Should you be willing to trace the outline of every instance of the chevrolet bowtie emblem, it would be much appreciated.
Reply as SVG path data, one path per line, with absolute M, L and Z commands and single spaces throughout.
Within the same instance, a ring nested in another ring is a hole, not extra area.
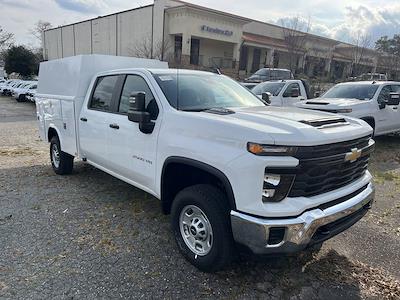
M 345 161 L 353 162 L 357 160 L 357 159 L 361 157 L 362 152 L 363 151 L 356 148 L 354 148 L 350 150 L 352 151 L 348 153 L 346 153 L 345 157 Z

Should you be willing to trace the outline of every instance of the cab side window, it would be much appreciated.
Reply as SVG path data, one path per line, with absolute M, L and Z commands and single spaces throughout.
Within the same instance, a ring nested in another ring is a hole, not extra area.
M 118 75 L 111 76 L 106 76 L 97 78 L 96 86 L 91 99 L 90 104 L 88 108 L 103 111 L 110 111 L 113 94 L 115 89 L 118 78 Z
M 400 93 L 400 85 L 392 85 L 391 92 L 396 93 Z
M 392 91 L 392 89 L 390 85 L 388 85 L 383 87 L 378 97 L 378 102 L 381 103 L 385 102 L 389 100 L 390 94 Z
M 286 89 L 284 93 L 283 92 L 283 97 L 291 97 L 292 92 L 292 88 L 293 89 L 297 88 L 301 92 L 300 87 L 298 83 L 291 83 Z
M 150 114 L 152 120 L 156 120 L 158 116 L 159 112 L 158 106 L 154 97 L 149 87 L 146 82 L 141 76 L 137 75 L 127 75 L 123 88 L 119 104 L 118 113 L 127 113 L 129 108 L 129 99 L 131 94 L 137 92 L 144 92 L 145 94 L 146 109 Z

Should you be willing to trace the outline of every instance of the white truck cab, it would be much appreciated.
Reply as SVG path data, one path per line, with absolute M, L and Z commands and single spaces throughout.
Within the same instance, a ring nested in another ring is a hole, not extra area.
M 374 135 L 377 136 L 400 131 L 400 113 L 399 109 L 400 91 L 400 82 L 386 81 L 362 81 L 358 82 L 350 82 L 337 84 L 319 98 L 301 102 L 296 104 L 297 107 L 334 113 L 345 115 L 362 119 L 368 123 L 374 130 Z
M 272 106 L 283 106 L 287 107 L 293 106 L 300 101 L 308 99 L 307 95 L 307 91 L 304 83 L 300 80 L 277 80 L 275 81 L 269 81 L 263 82 L 252 88 L 252 92 L 261 98 L 268 101 Z M 268 100 L 265 97 L 266 92 L 268 96 Z
M 36 101 L 39 126 L 42 139 L 50 143 L 50 159 L 55 172 L 62 175 L 72 173 L 74 159 L 80 159 L 161 199 L 162 212 L 171 215 L 172 228 L 179 250 L 193 265 L 204 271 L 216 271 L 227 265 L 233 257 L 238 243 L 256 254 L 284 253 L 300 251 L 315 244 L 319 244 L 349 227 L 360 219 L 371 206 L 374 198 L 374 189 L 367 166 L 375 142 L 371 139 L 372 129 L 363 121 L 321 112 L 266 106 L 259 98 L 235 81 L 223 75 L 197 71 L 168 69 L 165 62 L 129 58 L 89 55 L 41 63 Z

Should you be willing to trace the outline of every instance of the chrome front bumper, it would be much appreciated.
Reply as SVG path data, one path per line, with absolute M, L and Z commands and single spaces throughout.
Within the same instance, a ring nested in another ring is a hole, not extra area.
M 363 191 L 348 200 L 324 209 L 318 208 L 304 212 L 303 214 L 297 217 L 284 219 L 280 218 L 266 218 L 256 217 L 234 211 L 231 211 L 231 218 L 232 230 L 235 241 L 246 246 L 256 254 L 284 253 L 288 253 L 300 251 L 313 244 L 326 240 L 348 228 L 362 218 L 371 206 L 374 199 L 375 191 L 371 182 Z M 276 243 L 270 244 L 270 230 L 279 229 L 282 234 L 282 238 Z

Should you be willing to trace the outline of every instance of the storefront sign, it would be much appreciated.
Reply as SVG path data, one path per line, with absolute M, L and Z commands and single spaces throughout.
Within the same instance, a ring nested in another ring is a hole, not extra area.
M 227 36 L 231 36 L 233 35 L 233 31 L 210 27 L 206 25 L 202 25 L 201 28 L 202 31 L 206 31 L 212 33 L 214 33 Z

